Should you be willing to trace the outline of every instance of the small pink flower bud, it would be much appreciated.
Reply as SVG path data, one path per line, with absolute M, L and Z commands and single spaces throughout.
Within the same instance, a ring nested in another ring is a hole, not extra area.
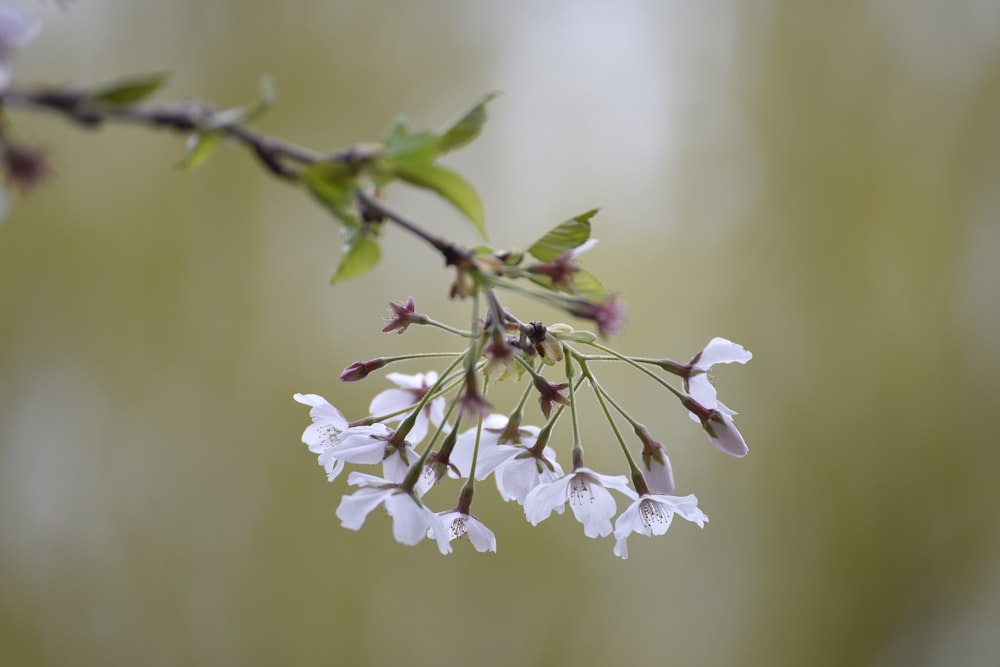
M 644 446 L 641 455 L 642 463 L 641 467 L 646 484 L 654 493 L 670 494 L 674 493 L 674 482 L 670 461 L 662 444 L 652 439 L 645 429 L 640 427 L 634 430 Z
M 387 362 L 381 358 L 368 361 L 361 361 L 355 362 L 346 368 L 340 375 L 340 379 L 345 382 L 359 381 L 365 378 L 372 372 L 385 366 Z
M 722 452 L 731 456 L 739 458 L 746 456 L 748 452 L 748 448 L 742 436 L 733 423 L 731 416 L 720 410 L 707 408 L 691 398 L 685 398 L 682 403 L 701 423 L 709 438 L 712 445 Z

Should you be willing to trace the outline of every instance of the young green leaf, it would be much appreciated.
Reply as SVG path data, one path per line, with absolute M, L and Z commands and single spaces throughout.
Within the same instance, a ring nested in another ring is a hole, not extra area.
M 599 210 L 593 209 L 561 223 L 549 231 L 528 248 L 528 252 L 540 261 L 545 262 L 551 262 L 564 253 L 577 247 L 589 240 L 591 228 L 590 220 Z
M 350 165 L 337 161 L 312 164 L 301 176 L 301 181 L 311 194 L 336 217 L 349 227 L 357 229 L 361 223 L 353 209 L 354 197 L 358 186 L 356 180 L 356 170 Z
M 550 291 L 562 291 L 582 297 L 592 301 L 603 301 L 607 295 L 607 291 L 603 284 L 593 274 L 581 269 L 572 274 L 571 283 L 572 289 L 565 289 L 561 287 L 556 287 L 550 277 L 545 275 L 528 273 L 522 274 L 529 280 L 543 288 Z
M 131 105 L 143 100 L 165 84 L 172 74 L 168 72 L 160 72 L 135 77 L 116 82 L 103 87 L 93 94 L 92 99 L 101 105 L 120 106 Z
M 225 142 L 225 136 L 217 132 L 201 133 L 196 132 L 190 135 L 186 143 L 185 155 L 176 167 L 181 170 L 192 170 L 204 164 Z
M 339 263 L 331 279 L 332 284 L 359 277 L 369 271 L 377 265 L 381 256 L 380 248 L 378 242 L 360 230 L 349 239 L 343 249 Z
M 589 300 L 597 302 L 602 302 L 607 296 L 607 291 L 604 285 L 592 274 L 582 269 L 573 274 L 572 281 L 573 288 L 575 293 Z
M 263 113 L 273 104 L 275 97 L 275 88 L 271 77 L 266 75 L 261 77 L 258 83 L 259 99 L 247 105 L 221 110 L 213 113 L 206 124 L 206 129 L 212 130 L 226 128 L 247 123 Z
M 473 107 L 443 132 L 439 140 L 438 151 L 444 153 L 456 149 L 470 142 L 479 135 L 487 118 L 485 106 L 499 94 L 494 92 L 486 95 Z
M 399 178 L 415 186 L 434 191 L 452 204 L 469 219 L 482 236 L 486 236 L 483 206 L 477 194 L 470 184 L 455 172 L 435 164 L 412 164 L 404 163 L 391 165 L 392 172 Z
M 433 162 L 439 154 L 439 137 L 434 133 L 427 131 L 412 131 L 401 117 L 392 124 L 386 134 L 384 141 L 386 157 L 395 162 L 404 162 L 416 164 Z

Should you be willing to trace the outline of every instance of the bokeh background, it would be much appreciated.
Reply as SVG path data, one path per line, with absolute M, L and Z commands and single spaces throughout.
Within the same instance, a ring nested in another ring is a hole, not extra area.
M 488 91 L 501 90 L 482 139 L 447 160 L 478 186 L 495 246 L 524 246 L 552 224 L 593 207 L 602 206 L 586 265 L 631 303 L 629 328 L 614 344 L 624 351 L 686 360 L 716 334 L 741 342 L 756 355 L 748 366 L 719 369 L 718 383 L 752 449 L 744 461 L 720 456 L 669 396 L 629 372 L 602 369 L 616 394 L 670 448 L 680 493 L 696 492 L 711 521 L 703 531 L 681 520 L 661 539 L 632 538 L 629 561 L 613 558 L 611 540 L 590 541 L 568 514 L 532 527 L 486 483 L 480 489 L 477 514 L 498 533 L 499 554 L 482 556 L 464 542 L 445 558 L 429 543 L 409 549 L 392 542 L 389 521 L 375 513 L 359 534 L 339 528 L 334 512 L 347 481 L 328 482 L 298 438 L 309 419 L 293 392 L 319 392 L 357 419 L 385 379 L 344 386 L 336 377 L 349 362 L 381 355 L 455 348 L 454 341 L 431 331 L 378 335 L 386 301 L 413 295 L 422 310 L 464 327 L 467 306 L 447 301 L 448 276 L 433 253 L 391 230 L 380 269 L 351 284 L 327 286 L 340 246 L 337 225 L 299 191 L 268 178 L 242 149 L 232 146 L 194 174 L 176 171 L 183 138 L 129 126 L 86 131 L 55 117 L 11 111 L 12 132 L 49 150 L 56 174 L 41 190 L 15 201 L 0 230 L 0 659 L 6 665 L 340 664 L 345 665 L 996 665 L 1000 659 L 1000 519 L 996 507 L 1000 441 L 992 421 L 1000 400 L 1000 5 L 989 0 L 837 2 L 395 2 L 84 0 L 20 4 L 45 22 L 40 39 L 17 55 L 15 82 L 98 84 L 130 73 L 169 70 L 176 75 L 160 99 L 201 97 L 224 106 L 250 101 L 264 72 L 276 78 L 279 103 L 255 126 L 320 150 L 377 138 L 400 112 L 418 126 L 440 127 Z M 476 241 L 456 214 L 430 196 L 395 188 L 388 201 L 459 243 Z M 606 425 L 587 416 L 588 463 L 607 472 L 624 472 Z M 446 508 L 452 492 L 441 488 L 429 500 Z M 568 462 L 566 433 L 556 444 Z

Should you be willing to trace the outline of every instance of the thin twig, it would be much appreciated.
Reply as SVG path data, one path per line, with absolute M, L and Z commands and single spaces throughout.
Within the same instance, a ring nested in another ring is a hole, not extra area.
M 315 151 L 259 132 L 240 124 L 213 126 L 212 121 L 218 109 L 200 99 L 161 104 L 113 105 L 95 103 L 91 93 L 82 89 L 67 87 L 55 89 L 8 89 L 0 95 L 0 103 L 3 107 L 47 110 L 55 112 L 85 127 L 95 128 L 107 122 L 135 124 L 166 129 L 181 133 L 204 132 L 218 132 L 243 144 L 256 156 L 268 171 L 279 178 L 297 180 L 299 172 L 291 163 L 302 165 L 331 161 L 357 162 L 364 159 L 363 146 L 324 153 Z
M 0 93 L 0 108 L 41 109 L 57 113 L 86 128 L 96 128 L 108 122 L 139 125 L 165 129 L 183 134 L 215 132 L 220 133 L 245 146 L 273 176 L 292 182 L 299 182 L 303 166 L 326 162 L 341 162 L 357 166 L 374 159 L 373 144 L 360 144 L 336 151 L 320 152 L 254 130 L 241 123 L 217 124 L 218 109 L 204 101 L 196 99 L 158 104 L 113 105 L 97 103 L 90 91 L 72 87 L 59 88 L 9 89 Z M 467 251 L 444 239 L 434 236 L 406 217 L 390 208 L 378 199 L 359 190 L 356 196 L 360 205 L 393 222 L 429 244 L 442 254 L 447 265 L 468 268 L 469 259 Z

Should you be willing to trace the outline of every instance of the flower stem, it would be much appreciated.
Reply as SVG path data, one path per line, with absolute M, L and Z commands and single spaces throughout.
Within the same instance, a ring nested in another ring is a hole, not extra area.
M 660 359 L 647 357 L 626 356 L 625 358 L 637 363 L 656 366 L 667 372 L 680 377 L 686 377 L 691 373 L 688 365 L 679 363 L 665 358 Z M 622 356 L 606 355 L 582 355 L 588 361 L 618 361 L 622 359 Z
M 569 396 L 569 404 L 571 416 L 572 432 L 572 437 L 573 443 L 571 453 L 572 464 L 574 469 L 583 467 L 583 451 L 582 440 L 580 436 L 577 406 L 575 398 L 574 375 L 574 370 L 572 358 L 572 348 L 563 343 L 564 353 L 564 357 L 565 373 L 567 380 Z
M 605 400 L 611 401 L 618 411 L 622 412 L 621 408 L 607 393 L 588 367 L 587 363 L 578 356 L 577 358 L 582 373 L 588 380 L 611 428 L 617 439 L 630 468 L 631 475 L 634 479 L 637 474 L 641 477 L 641 473 L 630 452 L 612 414 Z M 634 425 L 638 423 L 625 414 L 621 414 Z
M 690 398 L 687 395 L 674 387 L 635 360 L 619 353 L 612 349 L 595 341 L 586 343 L 603 351 L 611 355 L 614 359 L 622 361 L 632 366 L 648 376 L 672 393 L 682 402 Z

